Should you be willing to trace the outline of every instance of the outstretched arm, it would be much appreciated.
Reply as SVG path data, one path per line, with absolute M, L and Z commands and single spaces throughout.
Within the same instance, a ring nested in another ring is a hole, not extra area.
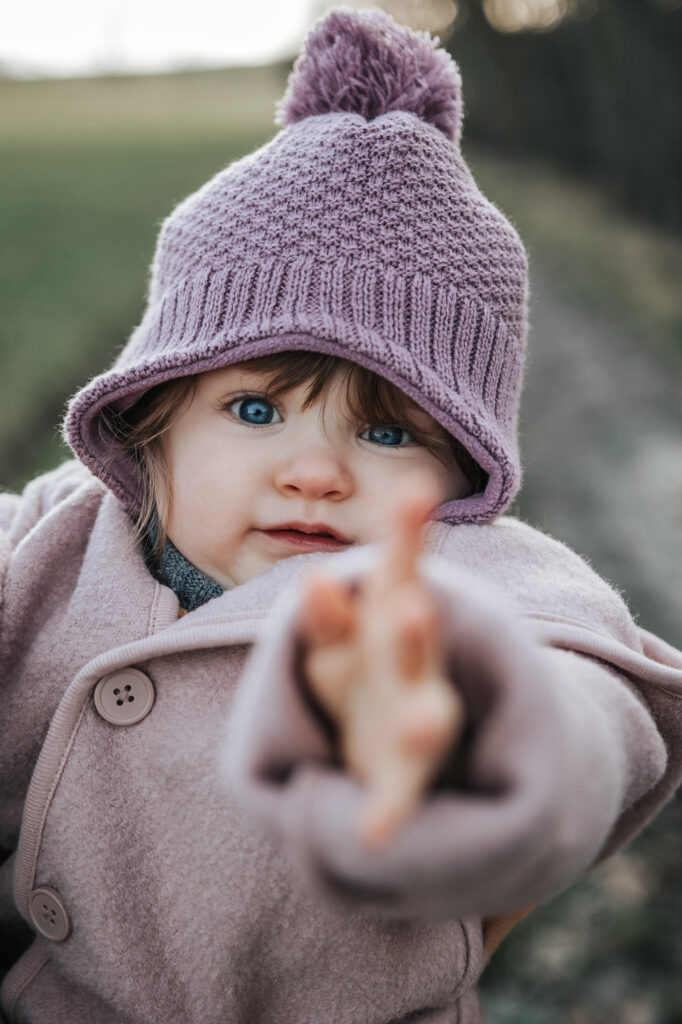
M 357 830 L 360 840 L 375 847 L 386 842 L 409 816 L 461 734 L 464 723 L 464 701 L 447 675 L 445 651 L 438 629 L 438 609 L 418 570 L 422 528 L 440 496 L 428 477 L 399 492 L 395 515 L 376 564 L 357 585 L 318 573 L 308 579 L 299 620 L 299 636 L 304 649 L 303 664 L 304 681 L 338 728 L 343 759 L 351 773 L 367 787 L 367 802 Z
M 357 549 L 334 559 L 326 576 L 289 592 L 271 621 L 269 634 L 255 651 L 239 691 L 230 730 L 228 763 L 234 791 L 243 804 L 290 848 L 306 877 L 328 896 L 388 916 L 492 916 L 509 913 L 561 890 L 597 860 L 621 813 L 655 785 L 665 770 L 665 748 L 651 714 L 620 673 L 595 656 L 544 645 L 531 625 L 496 590 L 475 574 L 443 559 L 417 560 L 416 523 L 422 521 L 418 503 L 407 502 L 395 525 L 394 538 L 403 537 L 403 548 Z
M 424 790 L 462 734 L 465 702 L 447 677 L 443 645 L 439 643 L 436 606 L 418 570 L 423 525 L 433 506 L 428 482 L 422 489 L 408 489 L 397 507 L 394 526 L 377 565 L 360 588 L 319 573 L 309 578 L 300 616 L 300 633 L 306 649 L 303 668 L 306 684 L 340 730 L 344 760 L 353 774 L 368 785 L 368 799 L 357 829 L 360 841 L 376 846 L 387 842 L 421 799 Z M 512 928 L 533 909 L 532 905 L 484 921 L 484 960 L 485 964 Z

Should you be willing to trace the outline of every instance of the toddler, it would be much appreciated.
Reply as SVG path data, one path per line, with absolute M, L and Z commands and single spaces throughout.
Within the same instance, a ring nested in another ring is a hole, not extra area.
M 161 229 L 145 316 L 111 370 L 94 379 L 70 401 L 64 433 L 77 458 L 0 500 L 2 716 L 0 723 L 0 917 L 7 970 L 0 996 L 6 1024 L 225 1024 L 392 1024 L 483 1021 L 475 987 L 490 954 L 516 919 L 627 843 L 671 796 L 682 775 L 682 654 L 635 624 L 621 597 L 566 546 L 505 513 L 520 487 L 517 422 L 526 332 L 527 274 L 524 249 L 512 226 L 480 193 L 460 153 L 461 104 L 458 68 L 430 36 L 400 27 L 379 11 L 338 9 L 320 20 L 309 35 L 277 113 L 282 129 L 269 143 L 228 167 L 178 206 Z

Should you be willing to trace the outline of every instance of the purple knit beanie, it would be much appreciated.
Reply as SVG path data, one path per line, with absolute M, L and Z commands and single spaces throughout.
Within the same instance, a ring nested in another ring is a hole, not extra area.
M 453 523 L 491 521 L 507 508 L 520 487 L 517 423 L 526 333 L 527 269 L 523 245 L 508 221 L 479 191 L 459 151 L 462 118 L 460 77 L 453 59 L 427 34 L 399 26 L 383 11 L 339 8 L 317 22 L 295 64 L 275 120 L 284 127 L 268 144 L 232 164 L 179 204 L 162 226 L 153 263 L 147 311 L 111 370 L 93 379 L 70 403 L 64 426 L 66 439 L 83 462 L 107 484 L 133 516 L 139 509 L 139 473 L 131 460 L 114 452 L 98 416 L 106 405 L 123 410 L 150 387 L 166 380 L 285 350 L 313 350 L 347 358 L 394 382 L 463 444 L 489 476 L 485 491 L 441 506 L 435 516 Z

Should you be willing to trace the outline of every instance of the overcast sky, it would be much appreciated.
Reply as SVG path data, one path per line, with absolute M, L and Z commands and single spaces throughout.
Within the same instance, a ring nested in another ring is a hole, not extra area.
M 264 62 L 296 52 L 313 17 L 316 0 L 160 0 L 36 0 L 32 3 L 11 3 L 4 11 L 0 33 L 0 69 L 19 76 L 89 74 L 104 71 L 152 71 L 175 67 Z

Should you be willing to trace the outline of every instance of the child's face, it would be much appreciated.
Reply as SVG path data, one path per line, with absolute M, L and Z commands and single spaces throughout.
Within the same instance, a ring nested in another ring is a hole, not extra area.
M 428 471 L 439 481 L 445 502 L 465 493 L 468 481 L 455 462 L 446 466 L 424 445 L 415 441 L 401 425 L 348 422 L 344 381 L 340 373 L 331 383 L 325 399 L 304 410 L 305 384 L 282 395 L 275 405 L 264 398 L 266 377 L 244 364 L 199 375 L 192 403 L 174 422 L 162 441 L 171 481 L 170 539 L 190 562 L 227 589 L 256 576 L 284 557 L 312 551 L 334 551 L 382 539 L 393 504 L 394 487 L 399 479 L 415 470 Z M 425 430 L 436 423 L 420 410 Z

